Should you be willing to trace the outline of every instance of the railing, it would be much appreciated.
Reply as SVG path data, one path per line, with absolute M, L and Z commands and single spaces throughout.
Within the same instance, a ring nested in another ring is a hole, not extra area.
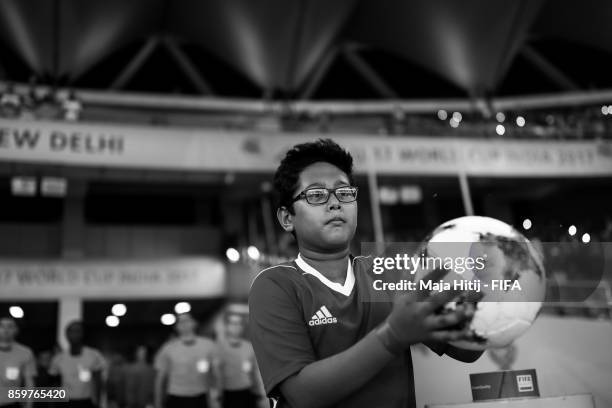
M 612 90 L 608 89 L 602 90 L 492 98 L 488 100 L 470 98 L 458 99 L 385 100 L 365 101 L 348 101 L 344 100 L 324 101 L 302 101 L 298 100 L 282 101 L 177 95 L 119 92 L 113 92 L 98 90 L 79 89 L 74 91 L 84 104 L 145 109 L 162 109 L 170 111 L 181 110 L 262 114 L 283 113 L 289 111 L 299 114 L 316 114 L 325 113 L 339 115 L 366 115 L 393 114 L 399 111 L 406 113 L 434 113 L 441 109 L 452 111 L 470 112 L 524 110 L 606 104 L 612 101 Z M 25 95 L 31 91 L 30 85 L 19 84 L 14 87 L 17 93 Z M 66 89 L 56 89 L 56 95 L 61 98 L 67 96 L 70 91 Z M 36 86 L 36 92 L 51 92 L 51 88 L 47 86 Z M 5 89 L 8 84 L 0 81 L 0 89 Z

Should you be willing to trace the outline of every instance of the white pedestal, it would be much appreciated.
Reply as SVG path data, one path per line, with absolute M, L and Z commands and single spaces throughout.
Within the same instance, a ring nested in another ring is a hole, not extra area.
M 527 398 L 499 400 L 473 402 L 473 403 L 425 405 L 426 408 L 595 408 L 593 397 L 587 393 L 580 395 L 574 395 L 554 397 L 538 398 Z

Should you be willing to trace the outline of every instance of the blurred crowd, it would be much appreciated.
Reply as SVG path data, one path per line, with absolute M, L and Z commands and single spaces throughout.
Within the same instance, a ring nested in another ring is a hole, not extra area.
M 454 112 L 442 110 L 426 114 L 415 114 L 397 110 L 388 114 L 331 115 L 324 111 L 311 114 L 295 113 L 288 106 L 286 111 L 273 115 L 215 115 L 198 114 L 186 122 L 192 125 L 239 130 L 272 130 L 289 132 L 348 133 L 395 135 L 445 136 L 494 139 L 561 140 L 603 140 L 612 138 L 612 106 L 587 105 L 565 108 L 552 108 L 524 111 L 500 112 L 485 114 L 481 112 Z M 14 85 L 9 83 L 0 88 L 0 118 L 38 119 L 75 121 L 92 119 L 99 120 L 104 118 L 94 107 L 86 108 L 74 90 L 60 91 L 54 88 L 37 88 L 36 78 L 32 78 L 28 92 L 24 94 L 17 92 Z M 181 117 L 155 111 L 147 115 L 140 112 L 136 119 L 151 124 L 171 124 L 181 126 Z M 117 120 L 111 115 L 105 119 L 112 122 Z
M 197 334 L 198 323 L 190 313 L 178 314 L 173 336 L 155 352 L 144 345 L 136 346 L 130 359 L 125 360 L 120 354 L 103 355 L 99 350 L 84 343 L 85 335 L 83 321 L 74 321 L 67 325 L 65 334 L 68 346 L 65 350 L 43 351 L 36 356 L 28 346 L 17 342 L 18 328 L 16 320 L 8 316 L 0 317 L 0 408 L 34 407 L 105 408 L 258 408 L 269 407 L 251 344 L 245 337 L 245 318 L 242 314 L 228 313 L 223 317 L 223 333 L 215 340 Z M 7 397 L 9 388 L 60 387 L 65 390 L 68 402 L 27 402 L 22 404 Z
M 546 301 L 551 302 L 546 309 L 547 312 L 564 316 L 576 316 L 603 319 L 612 319 L 612 282 L 606 268 L 605 260 L 610 258 L 612 247 L 612 218 L 606 218 L 605 223 L 599 226 L 586 222 L 588 233 L 578 232 L 568 233 L 567 229 L 561 229 L 553 220 L 548 228 L 543 228 L 537 235 L 528 237 L 542 252 L 549 283 L 549 289 Z
M 401 116 L 397 118 L 389 118 L 381 132 L 393 135 L 411 134 L 433 136 L 452 136 L 474 138 L 504 139 L 547 140 L 581 140 L 610 139 L 612 135 L 612 115 L 602 113 L 602 106 L 597 106 L 580 106 L 569 108 L 546 109 L 526 111 L 502 112 L 486 117 L 479 113 L 462 114 L 454 112 L 438 111 L 438 117 L 431 115 Z M 453 122 L 452 115 L 460 119 Z
M 61 119 L 71 121 L 75 121 L 79 119 L 83 105 L 72 90 L 65 94 L 59 95 L 55 89 L 44 90 L 37 88 L 33 83 L 26 95 L 22 95 L 16 91 L 13 84 L 8 84 L 0 94 L 0 117 L 5 118 L 17 118 L 26 120 L 45 119 Z

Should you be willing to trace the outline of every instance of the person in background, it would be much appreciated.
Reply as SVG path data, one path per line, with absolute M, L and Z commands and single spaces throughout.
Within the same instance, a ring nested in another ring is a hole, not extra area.
M 34 378 L 36 375 L 36 365 L 34 355 L 31 349 L 15 341 L 18 332 L 18 328 L 14 318 L 7 316 L 0 316 L 0 408 L 18 408 L 22 405 L 9 398 L 8 393 L 9 389 L 20 387 L 32 388 L 34 385 Z M 27 408 L 32 406 L 31 402 L 28 402 L 23 405 Z
M 35 387 L 42 387 L 46 388 L 53 387 L 60 387 L 60 377 L 50 375 L 48 371 L 49 371 L 54 353 L 50 350 L 44 350 L 39 353 L 37 359 L 37 374 L 34 379 Z M 57 405 L 52 401 L 42 401 L 33 403 L 34 408 L 52 408 Z
M 125 394 L 125 366 L 126 366 L 124 357 L 119 352 L 113 351 L 107 356 L 108 366 L 106 382 L 106 393 L 108 408 L 122 408 L 125 404 L 124 398 Z
M 68 324 L 65 332 L 69 345 L 69 349 L 59 353 L 53 358 L 49 371 L 50 375 L 59 375 L 61 379 L 61 387 L 65 389 L 69 400 L 64 406 L 68 408 L 91 408 L 99 405 L 103 391 L 103 371 L 106 365 L 104 359 L 99 351 L 83 344 L 84 334 L 84 329 L 82 321 L 74 321 Z
M 125 367 L 124 399 L 126 408 L 141 408 L 152 407 L 154 402 L 155 370 L 150 363 L 150 353 L 146 346 L 141 345 L 136 348 L 134 355 L 134 361 Z
M 60 380 L 58 376 L 53 376 L 48 373 L 54 353 L 50 350 L 43 350 L 38 354 L 37 361 L 37 374 L 34 381 L 36 387 L 59 387 Z
M 177 335 L 177 339 L 166 343 L 160 350 L 155 361 L 155 367 L 157 371 L 155 383 L 155 408 L 217 408 L 218 388 L 217 384 L 219 376 L 217 368 L 218 355 L 217 348 L 214 342 L 206 338 L 196 335 L 197 323 L 190 313 L 178 314 L 175 328 Z
M 265 407 L 269 406 L 259 373 L 253 348 L 250 342 L 243 338 L 245 327 L 244 318 L 238 314 L 227 313 L 224 318 L 225 337 L 219 341 L 220 365 L 223 404 L 223 408 L 246 408 Z

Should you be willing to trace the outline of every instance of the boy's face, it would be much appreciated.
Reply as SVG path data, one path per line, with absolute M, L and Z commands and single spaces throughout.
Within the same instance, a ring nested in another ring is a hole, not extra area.
M 83 326 L 79 323 L 72 323 L 67 327 L 66 332 L 66 338 L 70 344 L 78 344 L 76 345 L 82 344 L 84 335 Z
M 288 231 L 294 230 L 300 247 L 305 247 L 323 252 L 342 250 L 346 249 L 354 235 L 357 223 L 357 202 L 344 203 L 339 201 L 334 194 L 330 194 L 328 202 L 321 205 L 311 205 L 304 198 L 293 203 L 294 215 L 286 217 L 284 225 L 290 224 Z M 332 189 L 350 185 L 348 177 L 345 173 L 332 164 L 324 162 L 317 162 L 305 168 L 301 173 L 298 182 L 298 186 L 293 196 L 295 197 L 308 188 L 321 187 Z
M 190 314 L 186 313 L 178 315 L 176 325 L 176 331 L 179 336 L 193 335 L 197 327 L 197 323 L 193 317 Z
M 49 351 L 44 351 L 39 354 L 38 359 L 38 364 L 42 367 L 46 368 L 50 367 L 52 359 L 52 353 Z
M 243 325 L 242 320 L 240 316 L 228 316 L 226 323 L 226 337 L 233 339 L 239 338 L 242 334 L 243 330 Z
M 139 346 L 136 350 L 135 354 L 135 358 L 137 362 L 145 362 L 147 358 L 147 351 L 146 347 L 142 346 Z
M 12 319 L 8 318 L 2 318 L 0 321 L 0 341 L 5 342 L 13 342 L 17 333 L 17 327 L 15 323 Z

